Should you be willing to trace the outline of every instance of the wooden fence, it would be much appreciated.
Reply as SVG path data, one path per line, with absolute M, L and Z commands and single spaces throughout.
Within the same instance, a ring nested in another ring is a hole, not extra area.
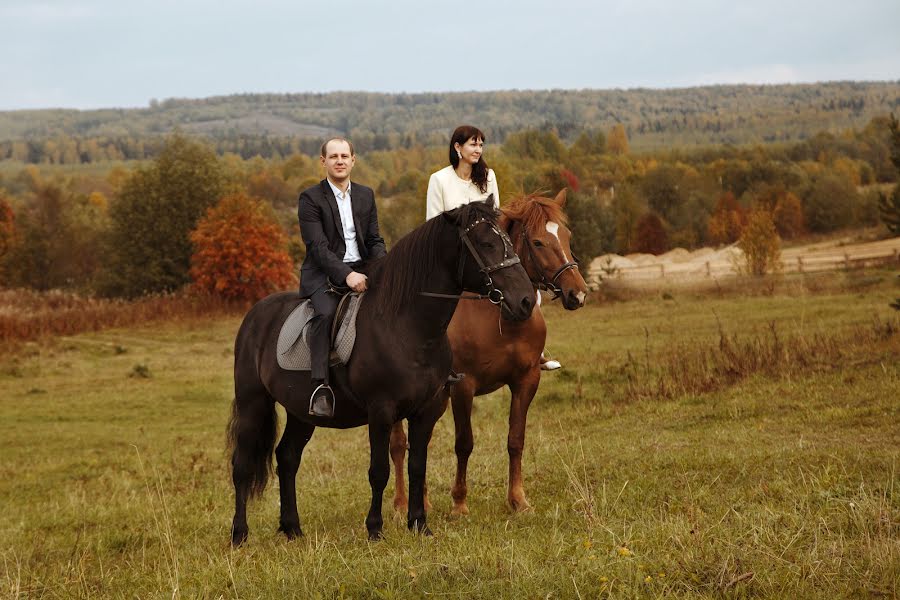
M 738 276 L 738 266 L 734 262 L 741 261 L 741 256 L 729 259 L 719 258 L 713 261 L 663 262 L 636 266 L 622 267 L 592 263 L 588 273 L 588 283 L 593 287 L 598 286 L 602 280 L 641 285 L 696 283 L 706 280 L 719 279 Z M 781 268 L 783 273 L 809 273 L 842 269 L 846 270 L 895 265 L 900 266 L 900 237 L 897 246 L 861 252 L 848 252 L 836 247 L 833 251 L 804 254 L 782 254 Z

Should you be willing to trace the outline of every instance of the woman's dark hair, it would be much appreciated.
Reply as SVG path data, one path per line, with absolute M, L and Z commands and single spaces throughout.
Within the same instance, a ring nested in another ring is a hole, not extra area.
M 462 146 L 469 140 L 473 138 L 477 140 L 485 141 L 485 134 L 479 129 L 470 125 L 463 125 L 456 128 L 451 137 L 449 148 L 449 160 L 454 169 L 459 165 L 460 159 L 454 146 L 457 142 Z M 483 193 L 487 191 L 488 166 L 485 161 L 482 155 L 476 164 L 472 166 L 472 171 L 471 180 L 478 188 Z M 500 201 L 495 198 L 495 202 Z

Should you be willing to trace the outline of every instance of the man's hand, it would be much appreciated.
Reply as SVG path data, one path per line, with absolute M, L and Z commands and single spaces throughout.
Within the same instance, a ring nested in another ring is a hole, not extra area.
M 366 291 L 367 287 L 367 277 L 360 273 L 353 271 L 346 278 L 346 284 L 354 291 L 358 293 Z

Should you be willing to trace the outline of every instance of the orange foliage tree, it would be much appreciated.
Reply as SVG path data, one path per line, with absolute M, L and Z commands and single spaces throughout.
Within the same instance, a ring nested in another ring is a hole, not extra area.
M 793 193 L 788 191 L 780 196 L 774 208 L 773 215 L 774 224 L 780 236 L 785 239 L 791 239 L 805 232 L 805 228 L 802 201 Z
M 3 273 L 5 259 L 11 248 L 14 242 L 15 232 L 15 218 L 14 213 L 10 205 L 6 200 L 2 192 L 0 192 L 0 284 L 4 279 Z
M 738 240 L 746 221 L 746 214 L 730 191 L 724 193 L 719 199 L 715 210 L 708 220 L 708 232 L 710 241 L 714 244 L 729 244 Z
M 294 266 L 287 251 L 288 239 L 266 203 L 242 193 L 225 196 L 217 205 L 210 208 L 190 236 L 195 250 L 192 256 L 190 274 L 197 290 L 230 299 L 255 301 L 275 291 L 296 286 Z
M 668 250 L 668 236 L 663 223 L 659 216 L 652 212 L 648 212 L 639 219 L 635 227 L 635 231 L 632 250 L 641 253 L 648 253 L 656 255 L 662 254 Z

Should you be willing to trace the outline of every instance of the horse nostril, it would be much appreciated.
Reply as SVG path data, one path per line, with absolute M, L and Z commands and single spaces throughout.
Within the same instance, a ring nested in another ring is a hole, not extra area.
M 522 306 L 525 311 L 531 311 L 535 302 L 534 298 L 530 296 L 527 296 L 522 299 Z

